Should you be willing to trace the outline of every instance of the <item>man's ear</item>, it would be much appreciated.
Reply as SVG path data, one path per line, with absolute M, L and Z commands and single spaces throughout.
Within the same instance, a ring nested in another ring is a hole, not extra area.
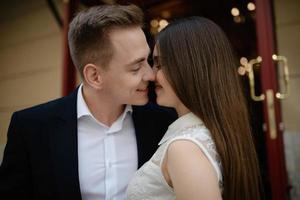
M 102 87 L 103 82 L 102 73 L 101 67 L 90 63 L 84 66 L 83 71 L 84 80 L 92 87 L 96 89 L 101 89 Z

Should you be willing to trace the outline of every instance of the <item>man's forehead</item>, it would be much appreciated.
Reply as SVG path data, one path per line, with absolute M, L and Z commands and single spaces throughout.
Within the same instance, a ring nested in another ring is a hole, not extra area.
M 127 39 L 134 40 L 138 40 L 145 39 L 145 35 L 141 28 L 139 27 L 133 26 L 129 26 L 131 27 L 123 27 L 113 28 L 109 30 L 107 34 L 108 34 L 110 40 L 116 42 L 125 42 L 129 40 Z

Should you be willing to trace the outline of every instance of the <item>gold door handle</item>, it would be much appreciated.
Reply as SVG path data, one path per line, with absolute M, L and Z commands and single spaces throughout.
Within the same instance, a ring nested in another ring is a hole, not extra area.
M 273 90 L 269 89 L 267 89 L 266 92 L 267 111 L 267 113 L 269 124 L 269 128 L 270 138 L 272 139 L 276 139 L 277 137 L 276 120 L 275 115 L 274 94 Z
M 238 69 L 240 75 L 244 75 L 247 73 L 248 78 L 250 87 L 250 92 L 251 98 L 255 101 L 262 101 L 265 99 L 265 95 L 264 94 L 260 94 L 258 97 L 255 93 L 255 82 L 254 75 L 253 66 L 261 63 L 262 62 L 262 58 L 259 56 L 255 59 L 253 59 L 248 62 L 246 58 L 242 58 L 241 61 L 240 60 L 242 66 L 239 67 L 239 71 Z
M 275 53 L 272 57 L 273 60 L 278 62 L 282 62 L 283 63 L 283 67 L 284 71 L 283 69 L 284 74 L 283 72 L 284 77 L 285 89 L 284 93 L 278 92 L 275 94 L 276 98 L 280 99 L 284 99 L 288 97 L 289 95 L 289 72 L 288 68 L 287 61 L 286 57 L 278 55 L 275 55 Z
M 248 62 L 249 68 L 248 75 L 250 86 L 250 90 L 251 98 L 255 101 L 263 101 L 265 99 L 265 95 L 263 94 L 261 94 L 258 96 L 255 95 L 255 81 L 254 76 L 253 65 L 258 64 L 260 64 L 262 62 L 262 58 L 259 56 L 255 59 L 253 59 Z

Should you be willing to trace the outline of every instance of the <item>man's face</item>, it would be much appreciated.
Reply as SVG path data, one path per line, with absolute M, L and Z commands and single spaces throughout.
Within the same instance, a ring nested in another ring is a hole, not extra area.
M 110 31 L 109 35 L 113 50 L 113 55 L 107 70 L 103 73 L 103 90 L 109 98 L 117 104 L 145 105 L 148 101 L 148 91 L 147 87 L 149 82 L 154 80 L 154 74 L 147 61 L 150 51 L 150 50 L 143 32 L 140 27 L 131 27 L 129 28 L 116 28 Z

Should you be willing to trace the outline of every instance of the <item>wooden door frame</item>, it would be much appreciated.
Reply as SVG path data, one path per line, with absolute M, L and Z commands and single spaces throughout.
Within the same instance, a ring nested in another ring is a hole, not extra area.
M 275 95 L 278 90 L 277 72 L 271 55 L 276 54 L 276 41 L 274 25 L 273 21 L 274 19 L 272 11 L 272 0 L 256 0 L 256 29 L 257 37 L 258 55 L 262 57 L 261 70 L 261 86 L 263 94 L 266 96 L 267 91 L 273 91 L 274 108 L 276 125 L 275 129 L 277 137 L 272 139 L 271 134 L 271 127 L 268 110 L 268 101 L 266 97 L 263 102 L 264 124 L 264 131 L 266 144 L 267 156 L 268 175 L 270 186 L 272 200 L 284 200 L 288 199 L 288 188 L 287 173 L 285 163 L 283 136 L 283 131 L 280 125 L 282 122 L 281 108 L 280 101 Z
M 62 90 L 62 96 L 64 96 L 68 95 L 71 91 L 73 91 L 76 86 L 76 70 L 71 58 L 69 49 L 68 40 L 68 36 L 69 24 L 72 20 L 77 10 L 79 4 L 79 0 L 65 0 L 64 3 L 64 10 L 63 31 L 63 59 Z

